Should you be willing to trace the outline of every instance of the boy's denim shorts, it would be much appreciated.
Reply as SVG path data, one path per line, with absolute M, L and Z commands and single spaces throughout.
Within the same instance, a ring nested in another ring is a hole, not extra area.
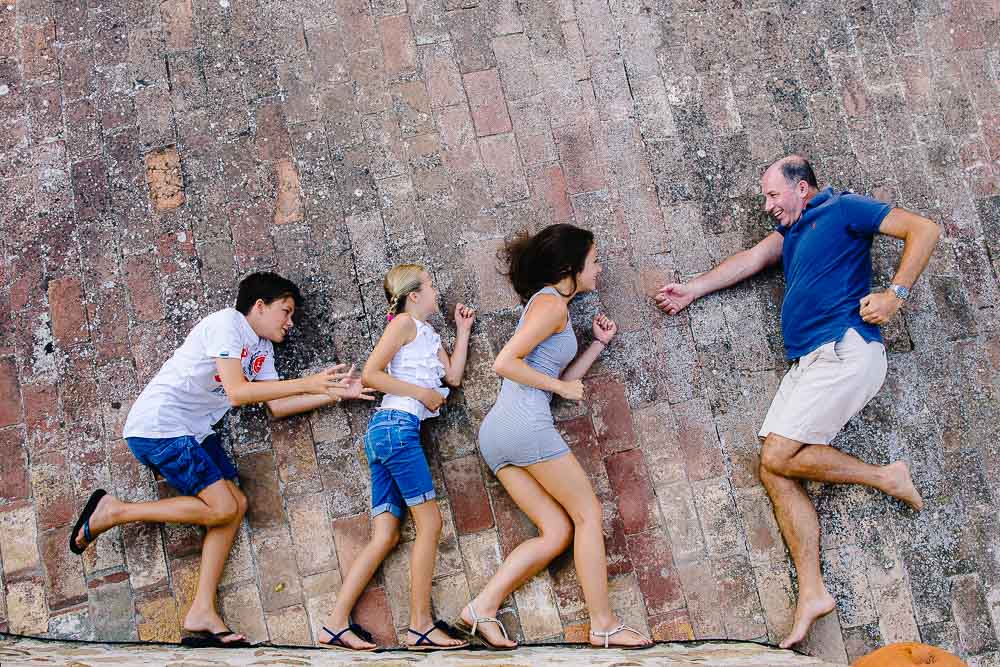
M 398 518 L 402 518 L 404 503 L 407 508 L 436 498 L 429 466 L 420 442 L 420 418 L 405 411 L 387 409 L 377 411 L 370 420 L 365 438 L 365 448 L 370 470 L 372 486 L 372 517 L 385 512 L 390 512 Z
M 223 479 L 235 480 L 237 476 L 236 468 L 223 448 L 218 434 L 211 434 L 200 443 L 192 436 L 182 436 L 170 438 L 155 438 L 133 437 L 125 438 L 129 448 L 140 462 L 162 475 L 181 495 L 194 496 L 212 484 Z

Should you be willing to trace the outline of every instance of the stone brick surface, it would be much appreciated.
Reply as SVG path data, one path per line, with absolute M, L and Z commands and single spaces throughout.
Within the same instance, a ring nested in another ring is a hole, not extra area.
M 585 380 L 585 401 L 556 403 L 556 423 L 601 500 L 615 609 L 660 640 L 719 637 L 779 640 L 792 623 L 794 574 L 760 479 L 756 430 L 785 367 L 779 323 L 783 281 L 778 271 L 698 302 L 678 318 L 660 314 L 648 299 L 666 280 L 686 280 L 765 236 L 771 225 L 759 210 L 757 174 L 767 162 L 792 149 L 813 157 L 820 181 L 906 206 L 941 222 L 945 235 L 909 305 L 885 332 L 889 350 L 888 385 L 837 440 L 837 446 L 872 463 L 907 459 L 929 506 L 919 516 L 860 488 L 808 485 L 822 521 L 822 563 L 839 608 L 812 631 L 805 650 L 841 662 L 889 641 L 923 640 L 959 653 L 973 665 L 995 664 L 1000 642 L 1000 585 L 991 520 L 997 514 L 1000 255 L 1000 47 L 996 8 L 983 0 L 946 3 L 610 2 L 603 0 L 310 0 L 306 2 L 19 2 L 0 6 L 0 495 L 0 629 L 54 637 L 176 641 L 197 570 L 198 529 L 139 524 L 112 531 L 79 561 L 62 546 L 80 503 L 98 485 L 137 501 L 175 493 L 138 464 L 119 435 L 131 402 L 199 318 L 233 302 L 235 282 L 250 270 L 276 269 L 301 284 L 306 299 L 290 341 L 277 351 L 283 378 L 336 361 L 363 363 L 383 327 L 382 276 L 397 261 L 421 261 L 433 272 L 447 307 L 459 299 L 479 309 L 465 382 L 424 436 L 446 523 L 432 593 L 438 614 L 451 614 L 482 587 L 503 556 L 537 532 L 479 460 L 475 433 L 500 388 L 491 363 L 514 329 L 519 302 L 495 263 L 504 236 L 566 221 L 594 230 L 604 271 L 598 293 L 578 300 L 571 309 L 582 346 L 598 309 L 615 316 L 622 331 Z M 224 573 L 220 604 L 228 622 L 258 642 L 308 644 L 337 597 L 342 576 L 369 537 L 368 490 L 362 439 L 368 407 L 349 406 L 275 423 L 256 408 L 230 417 L 227 438 L 251 507 Z M 570 554 L 565 554 L 509 600 L 514 635 L 536 641 L 585 639 L 586 611 Z M 403 545 L 369 587 L 356 616 L 383 641 L 395 644 L 406 620 L 407 546 Z M 876 285 L 890 281 L 899 256 L 897 242 L 875 244 Z

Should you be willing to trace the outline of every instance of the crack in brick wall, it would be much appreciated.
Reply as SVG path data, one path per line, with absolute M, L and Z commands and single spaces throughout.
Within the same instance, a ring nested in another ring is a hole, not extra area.
M 811 634 L 806 650 L 842 663 L 887 642 L 920 639 L 960 654 L 979 667 L 1000 661 L 1000 545 L 995 527 L 1000 489 L 1000 334 L 997 303 L 1000 248 L 1000 15 L 994 2 L 967 0 L 948 3 L 592 0 L 281 0 L 70 3 L 20 0 L 0 6 L 0 629 L 71 638 L 175 640 L 195 583 L 200 532 L 191 527 L 132 525 L 110 531 L 79 560 L 64 549 L 75 512 L 93 488 L 106 487 L 128 500 L 156 499 L 174 492 L 136 462 L 119 435 L 132 400 L 200 317 L 230 304 L 238 277 L 257 269 L 277 270 L 301 284 L 307 303 L 277 361 L 285 376 L 336 361 L 362 363 L 384 327 L 383 273 L 396 261 L 421 261 L 430 269 L 447 305 L 462 301 L 479 307 L 465 385 L 424 433 L 446 523 L 432 593 L 437 614 L 449 618 L 531 528 L 475 451 L 477 428 L 499 389 L 491 362 L 517 321 L 516 298 L 494 265 L 501 238 L 519 229 L 570 221 L 596 231 L 605 268 L 599 291 L 572 304 L 579 334 L 598 309 L 617 319 L 621 332 L 587 379 L 587 401 L 555 404 L 558 426 L 584 466 L 604 507 L 613 606 L 629 622 L 661 639 L 724 637 L 775 641 L 790 625 L 794 592 L 792 569 L 757 474 L 757 429 L 785 366 L 778 316 L 783 284 L 777 271 L 696 303 L 681 317 L 667 318 L 648 299 L 663 281 L 694 276 L 769 232 L 756 192 L 759 169 L 788 151 L 811 155 L 821 181 L 898 203 L 941 222 L 946 234 L 902 315 L 884 330 L 890 357 L 887 385 L 835 443 L 874 464 L 905 457 L 929 506 L 918 516 L 863 488 L 809 485 L 822 519 L 822 566 L 839 608 Z M 368 409 L 352 404 L 270 425 L 258 407 L 230 414 L 226 437 L 252 505 L 223 577 L 219 603 L 228 621 L 255 641 L 306 645 L 335 598 L 343 572 L 366 538 L 368 496 L 362 442 Z M 523 641 L 585 638 L 587 614 L 568 553 L 513 595 L 508 627 Z M 366 592 L 355 615 L 383 642 L 395 643 L 405 628 L 409 533 Z M 899 258 L 899 244 L 880 239 L 875 251 L 876 282 L 886 285 Z

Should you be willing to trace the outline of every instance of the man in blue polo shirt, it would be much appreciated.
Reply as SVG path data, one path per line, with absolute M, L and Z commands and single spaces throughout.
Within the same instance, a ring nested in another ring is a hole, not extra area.
M 759 433 L 762 443 L 760 477 L 774 505 L 776 518 L 795 565 L 799 581 L 799 595 L 792 629 L 780 645 L 787 648 L 803 640 L 814 621 L 835 609 L 835 602 L 822 581 L 819 559 L 819 524 L 815 509 L 799 480 L 863 484 L 887 493 L 919 511 L 923 503 L 903 460 L 884 466 L 869 465 L 828 445 L 840 430 L 879 391 L 886 374 L 886 355 L 879 328 L 896 314 L 928 262 L 940 233 L 936 223 L 908 211 L 856 194 L 819 188 L 812 167 L 803 157 L 792 154 L 769 166 L 760 180 L 766 210 L 776 221 L 776 230 L 752 248 L 729 257 L 713 269 L 685 284 L 665 284 L 655 297 L 658 308 L 674 316 L 697 298 L 744 280 L 781 260 L 786 283 L 781 322 L 787 356 L 792 363 L 779 387 Z M 886 289 L 872 292 L 871 243 L 876 232 L 904 240 L 903 256 L 891 284 Z

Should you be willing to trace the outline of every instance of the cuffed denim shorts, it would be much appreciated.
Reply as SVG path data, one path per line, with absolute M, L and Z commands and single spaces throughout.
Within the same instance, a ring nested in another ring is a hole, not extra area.
M 388 511 L 398 518 L 402 518 L 404 503 L 407 508 L 436 498 L 429 466 L 420 442 L 420 418 L 402 410 L 387 409 L 377 411 L 370 420 L 365 438 L 365 449 L 369 464 L 372 486 L 371 517 Z
M 182 436 L 170 438 L 155 438 L 133 437 L 125 438 L 129 448 L 140 462 L 157 472 L 182 495 L 194 496 L 212 484 L 223 479 L 235 480 L 237 476 L 236 468 L 223 448 L 217 434 L 211 434 L 200 443 L 192 436 Z

